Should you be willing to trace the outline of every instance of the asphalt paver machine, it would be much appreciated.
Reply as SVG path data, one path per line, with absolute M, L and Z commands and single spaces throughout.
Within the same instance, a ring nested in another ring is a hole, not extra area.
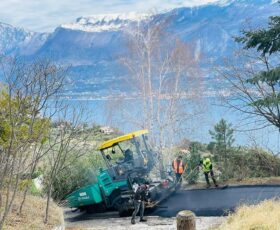
M 66 197 L 66 200 L 69 207 L 92 212 L 105 212 L 109 210 L 117 210 L 120 216 L 129 215 L 133 209 L 133 203 L 132 199 L 133 191 L 133 185 L 136 183 L 149 183 L 149 196 L 150 200 L 148 208 L 152 208 L 172 193 L 175 189 L 175 184 L 172 176 L 168 175 L 165 178 L 157 179 L 156 174 L 157 168 L 158 154 L 154 151 L 153 151 L 148 142 L 148 130 L 140 130 L 104 142 L 99 149 L 106 166 L 105 168 L 100 168 L 97 177 L 97 183 L 83 187 L 73 192 Z M 163 171 L 158 173 L 163 175 Z

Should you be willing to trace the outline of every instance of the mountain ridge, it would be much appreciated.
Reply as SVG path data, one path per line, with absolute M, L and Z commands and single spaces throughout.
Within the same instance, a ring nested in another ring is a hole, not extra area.
M 64 24 L 59 27 L 61 27 L 66 29 L 79 30 L 87 32 L 99 32 L 111 30 L 119 30 L 124 27 L 128 26 L 130 23 L 143 21 L 144 20 L 149 17 L 149 14 L 130 12 L 131 13 L 115 14 L 103 14 L 77 18 L 75 23 L 68 24 Z
M 160 23 L 169 19 L 170 22 L 166 28 L 167 31 L 178 36 L 182 41 L 193 43 L 197 56 L 202 54 L 212 63 L 219 63 L 223 58 L 231 55 L 238 46 L 234 41 L 233 36 L 239 35 L 241 30 L 249 23 L 253 27 L 258 27 L 267 25 L 268 17 L 279 14 L 279 8 L 277 2 L 269 0 L 221 0 L 214 4 L 208 4 L 197 7 L 182 7 L 173 9 L 169 11 L 150 15 L 132 13 L 131 15 L 121 14 L 105 15 L 90 17 L 79 17 L 74 24 L 68 24 L 57 27 L 53 33 L 48 34 L 22 31 L 21 29 L 14 30 L 10 28 L 6 32 L 6 37 L 0 32 L 0 52 L 6 45 L 7 49 L 3 53 L 14 55 L 20 55 L 30 59 L 41 57 L 48 57 L 61 64 L 66 65 L 71 65 L 69 79 L 74 83 L 67 89 L 69 94 L 83 94 L 90 95 L 112 93 L 112 91 L 118 93 L 127 90 L 122 86 L 123 80 L 128 76 L 124 68 L 118 61 L 118 57 L 122 56 L 126 51 L 127 36 L 126 31 L 132 26 L 148 17 L 153 17 L 148 23 Z M 8 41 L 12 41 L 10 45 Z
M 46 41 L 49 34 L 47 33 L 39 33 L 27 30 L 23 28 L 19 27 L 15 27 L 11 25 L 6 23 L 0 22 L 0 53 L 7 55 L 30 55 L 37 51 L 36 50 L 40 48 L 42 44 Z

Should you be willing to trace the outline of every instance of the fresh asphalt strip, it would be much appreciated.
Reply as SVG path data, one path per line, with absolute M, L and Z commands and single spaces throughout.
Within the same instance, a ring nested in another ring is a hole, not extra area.
M 198 216 L 224 216 L 226 215 L 240 205 L 245 204 L 256 204 L 267 199 L 280 199 L 280 185 L 242 185 L 240 186 L 230 186 L 225 189 L 203 189 L 183 190 L 175 192 L 168 198 L 162 202 L 154 209 L 146 211 L 146 215 L 150 216 L 171 217 L 175 217 L 180 210 L 191 210 Z M 97 219 L 117 218 L 118 216 L 117 212 L 112 212 L 92 214 L 82 213 L 78 211 L 74 213 L 70 211 L 65 211 L 65 221 L 72 222 L 84 220 Z
M 174 217 L 179 211 L 184 210 L 190 210 L 194 212 L 197 216 L 220 216 L 227 215 L 231 211 L 232 211 L 238 206 L 242 204 L 256 204 L 264 200 L 269 199 L 280 199 L 280 185 L 244 185 L 242 186 L 236 186 L 228 187 L 225 189 L 199 189 L 178 191 L 161 203 L 159 207 L 153 210 L 149 215 L 165 217 Z

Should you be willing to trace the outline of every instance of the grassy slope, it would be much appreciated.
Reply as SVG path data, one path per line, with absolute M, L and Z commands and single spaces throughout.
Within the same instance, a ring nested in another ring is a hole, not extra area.
M 280 201 L 272 200 L 268 200 L 256 205 L 244 206 L 240 206 L 236 211 L 236 212 L 229 216 L 228 220 L 224 224 L 220 225 L 218 229 L 223 230 L 223 229 L 232 230 L 250 230 L 255 229 L 255 230 L 259 229 L 268 230 L 275 230 L 279 229 L 280 223 Z
M 44 224 L 43 222 L 45 210 L 46 200 L 37 196 L 33 196 L 29 195 L 27 198 L 22 215 L 17 215 L 19 205 L 22 200 L 20 196 L 16 197 L 15 201 L 12 207 L 11 213 L 9 215 L 4 229 L 9 230 L 15 229 L 20 230 L 30 230 L 52 229 L 56 226 L 61 225 L 63 220 L 63 214 L 61 209 L 55 204 L 51 201 L 49 224 Z

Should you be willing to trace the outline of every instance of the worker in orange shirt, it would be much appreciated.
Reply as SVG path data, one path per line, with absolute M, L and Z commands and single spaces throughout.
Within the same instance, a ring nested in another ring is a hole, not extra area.
M 182 157 L 180 154 L 172 163 L 172 167 L 176 176 L 176 181 L 177 183 L 181 183 L 182 179 L 182 175 L 184 172 L 185 167 L 183 163 Z

